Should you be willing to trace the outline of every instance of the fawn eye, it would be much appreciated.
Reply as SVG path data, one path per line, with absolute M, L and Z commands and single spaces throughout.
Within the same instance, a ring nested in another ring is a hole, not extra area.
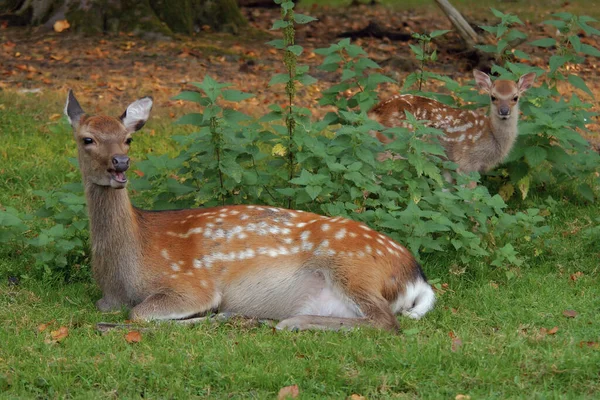
M 496 97 L 492 95 L 491 97 L 491 101 L 495 101 L 498 99 Z
M 519 96 L 515 96 L 513 99 L 513 101 L 517 102 L 519 100 Z
M 83 138 L 83 144 L 85 145 L 89 145 L 94 143 L 93 139 L 91 138 L 85 137 L 87 138 Z
M 133 139 L 131 138 L 127 138 L 125 142 L 128 146 L 129 145 L 132 143 Z

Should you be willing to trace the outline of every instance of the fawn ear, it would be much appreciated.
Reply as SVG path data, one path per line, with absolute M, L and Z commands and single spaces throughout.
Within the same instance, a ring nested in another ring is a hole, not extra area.
M 531 87 L 536 77 L 536 73 L 534 72 L 530 72 L 520 77 L 518 83 L 518 91 L 523 92 Z
M 129 105 L 120 118 L 125 127 L 129 133 L 137 131 L 143 127 L 148 119 L 153 105 L 152 97 L 147 96 L 137 100 Z
M 76 130 L 78 126 L 82 115 L 86 114 L 85 113 L 76 99 L 72 90 L 69 90 L 67 99 L 64 110 L 64 113 L 67 117 L 71 126 Z
M 477 86 L 481 89 L 487 92 L 489 92 L 491 89 L 493 85 L 489 75 L 481 71 L 474 69 L 473 73 Z

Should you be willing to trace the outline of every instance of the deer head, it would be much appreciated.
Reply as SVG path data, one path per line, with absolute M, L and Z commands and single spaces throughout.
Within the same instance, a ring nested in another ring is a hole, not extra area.
M 142 128 L 149 117 L 153 102 L 151 97 L 145 97 L 137 100 L 129 105 L 123 114 L 118 118 L 102 116 L 89 116 L 85 113 L 70 89 L 64 111 L 74 131 L 74 135 L 78 148 L 79 165 L 83 176 L 84 182 L 116 189 L 126 188 L 127 180 L 125 173 L 129 167 L 129 159 L 127 155 L 132 139 L 132 133 Z
M 532 72 L 521 76 L 517 83 L 509 80 L 497 80 L 493 83 L 487 74 L 478 70 L 473 71 L 477 86 L 490 95 L 491 105 L 491 117 L 495 119 L 506 120 L 514 116 L 518 119 L 518 102 L 521 94 L 531 87 L 535 79 L 536 74 Z

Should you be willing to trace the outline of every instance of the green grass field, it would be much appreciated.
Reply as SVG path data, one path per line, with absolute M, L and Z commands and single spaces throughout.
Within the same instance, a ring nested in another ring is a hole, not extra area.
M 542 246 L 525 241 L 513 245 L 528 259 L 519 269 L 496 268 L 481 262 L 459 268 L 451 255 L 425 257 L 423 264 L 429 278 L 443 283 L 435 309 L 419 322 L 401 318 L 402 333 L 398 335 L 371 330 L 341 333 L 321 332 L 278 332 L 267 326 L 248 325 L 242 321 L 191 326 L 152 323 L 142 327 L 141 341 L 129 344 L 125 337 L 129 330 L 114 330 L 103 334 L 96 329 L 96 322 L 124 322 L 127 312 L 101 314 L 92 306 L 101 294 L 92 283 L 46 283 L 21 278 L 18 285 L 9 284 L 8 276 L 25 274 L 32 260 L 18 249 L 0 249 L 0 394 L 0 398 L 275 398 L 281 387 L 298 384 L 301 398 L 347 398 L 354 394 L 371 398 L 455 398 L 459 393 L 474 399 L 538 398 L 594 398 L 600 390 L 600 359 L 599 282 L 600 245 L 584 232 L 600 214 L 597 204 L 587 204 L 558 187 L 548 193 L 532 193 L 526 201 L 509 203 L 514 209 L 540 204 L 550 195 L 559 203 L 550 208 L 547 220 L 552 230 Z M 61 112 L 64 99 L 52 96 L 34 97 L 0 92 L 0 204 L 32 213 L 43 201 L 32 194 L 35 189 L 50 190 L 81 178 L 67 158 L 76 156 L 70 131 L 50 117 Z M 176 130 L 160 110 L 137 137 L 132 151 L 134 163 L 149 152 L 176 152 L 169 137 Z M 58 343 L 52 341 L 52 332 L 66 326 L 69 334 Z M 40 333 L 39 325 L 50 324 Z M 156 134 L 152 137 L 147 133 L 154 128 Z

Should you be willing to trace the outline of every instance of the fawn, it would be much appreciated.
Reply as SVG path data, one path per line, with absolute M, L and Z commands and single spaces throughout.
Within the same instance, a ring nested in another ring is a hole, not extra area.
M 144 211 L 131 205 L 126 188 L 131 134 L 142 128 L 149 116 L 153 103 L 151 97 L 144 97 L 130 104 L 120 118 L 86 115 L 70 90 L 64 109 L 74 132 L 89 211 L 93 275 L 104 296 L 95 304 L 101 312 L 128 306 L 131 320 L 183 320 L 216 310 L 251 317 L 280 320 L 277 329 L 339 329 L 368 325 L 390 330 L 399 329 L 396 313 L 419 319 L 434 306 L 435 296 L 419 264 L 404 246 L 360 223 L 340 217 L 332 218 L 301 211 L 254 205 L 159 211 Z
M 432 99 L 413 95 L 397 95 L 376 105 L 369 113 L 369 117 L 387 127 L 411 127 L 405 120 L 405 111 L 409 111 L 419 120 L 429 120 L 428 125 L 442 130 L 445 134 L 440 139 L 448 159 L 458 164 L 458 171 L 467 173 L 476 171 L 482 173 L 490 170 L 503 161 L 512 148 L 518 134 L 519 98 L 534 83 L 535 73 L 526 73 L 516 83 L 509 80 L 497 80 L 492 82 L 488 75 L 478 70 L 473 70 L 477 86 L 490 95 L 491 105 L 490 116 L 480 115 L 474 112 L 452 108 Z M 382 142 L 387 144 L 394 140 L 378 132 L 372 130 L 371 134 Z M 379 160 L 387 159 L 390 155 L 380 154 Z

